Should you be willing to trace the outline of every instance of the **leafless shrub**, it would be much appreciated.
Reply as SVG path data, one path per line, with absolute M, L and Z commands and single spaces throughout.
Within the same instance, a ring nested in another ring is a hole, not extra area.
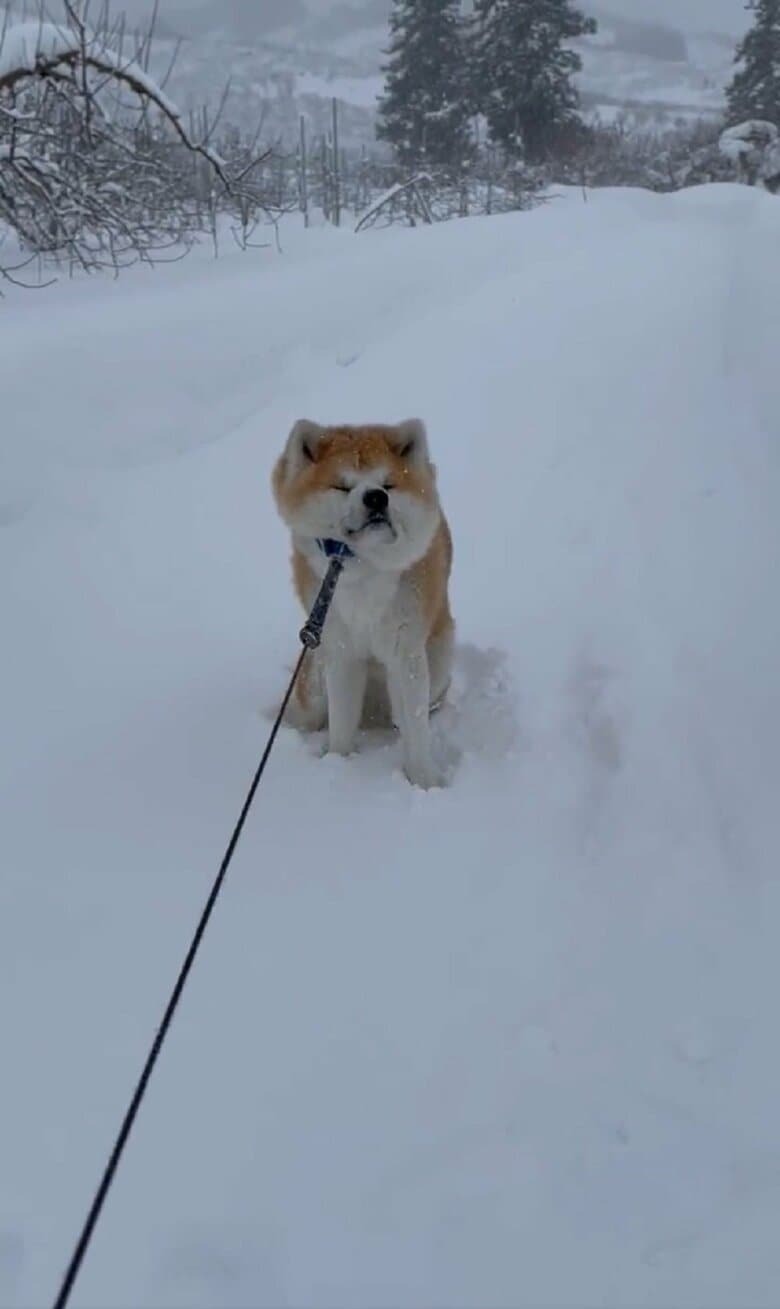
M 618 118 L 613 124 L 592 126 L 581 149 L 571 160 L 557 168 L 555 180 L 588 187 L 619 186 L 636 186 L 660 192 L 668 192 L 707 182 L 733 180 L 737 173 L 717 148 L 721 126 L 715 122 L 680 123 L 673 127 L 662 130 L 639 128 L 627 118 Z
M 13 280 L 28 261 L 64 264 L 90 271 L 107 267 L 115 271 L 135 261 L 180 257 L 204 231 L 216 232 L 220 215 L 226 214 L 245 244 L 261 218 L 275 218 L 276 212 L 262 189 L 272 152 L 233 137 L 225 154 L 216 148 L 221 113 L 190 125 L 147 70 L 152 32 L 130 41 L 121 20 L 111 25 L 105 9 L 95 27 L 88 23 L 87 0 L 61 0 L 56 22 L 41 8 L 35 19 L 7 20 L 0 34 L 0 225 L 16 244 L 20 258 L 0 262 L 0 274 Z
M 356 231 L 378 224 L 404 223 L 413 226 L 420 222 L 429 223 L 444 221 L 452 218 L 528 209 L 541 202 L 545 181 L 542 173 L 515 160 L 503 160 L 497 151 L 478 152 L 460 168 L 430 168 L 421 173 L 410 174 L 397 164 L 373 166 L 363 178 L 358 190 L 365 197 L 358 216 Z

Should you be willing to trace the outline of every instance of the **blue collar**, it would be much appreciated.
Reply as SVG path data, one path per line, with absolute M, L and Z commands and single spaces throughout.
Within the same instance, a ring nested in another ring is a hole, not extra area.
M 317 544 L 321 551 L 327 559 L 338 558 L 343 560 L 354 557 L 354 553 L 346 543 L 334 539 L 328 538 L 323 539 L 317 538 Z

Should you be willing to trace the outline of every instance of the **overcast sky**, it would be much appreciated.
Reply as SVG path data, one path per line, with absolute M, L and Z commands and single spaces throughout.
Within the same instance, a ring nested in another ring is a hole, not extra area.
M 640 19 L 661 21 L 686 28 L 711 29 L 732 33 L 742 32 L 747 24 L 744 0 L 593 0 L 601 9 Z M 160 10 L 163 15 L 168 10 L 207 6 L 218 10 L 220 0 L 160 0 Z M 114 0 L 112 11 L 124 8 L 133 13 L 150 8 L 152 0 Z M 341 0 L 304 0 L 311 12 L 332 9 Z M 262 12 L 263 0 L 244 0 Z M 589 0 L 579 0 L 580 4 L 587 8 Z M 361 0 L 347 0 L 352 4 L 359 4 Z
M 743 30 L 746 24 L 744 0 L 596 0 L 601 8 L 637 18 L 683 24 L 687 27 L 712 28 L 733 32 Z M 339 0 L 308 0 L 308 5 L 311 10 L 332 8 Z M 254 0 L 257 4 L 262 5 L 262 0 Z M 586 4 L 588 0 L 579 0 Z
M 731 32 L 743 32 L 749 20 L 743 0 L 598 0 L 602 7 L 630 16 L 650 20 L 654 18 L 660 21 L 703 29 L 709 28 Z
M 710 28 L 732 32 L 743 31 L 746 23 L 744 0 L 593 0 L 603 9 L 640 19 L 660 21 L 703 29 Z M 332 8 L 339 0 L 307 0 L 308 7 L 312 10 Z M 255 4 L 262 5 L 262 0 L 255 0 Z M 578 0 L 582 4 L 587 5 L 587 0 Z M 354 4 L 360 0 L 350 0 Z

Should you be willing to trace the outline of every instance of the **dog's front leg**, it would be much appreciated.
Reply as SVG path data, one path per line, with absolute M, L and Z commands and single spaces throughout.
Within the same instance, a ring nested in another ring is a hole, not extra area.
M 327 691 L 329 752 L 344 755 L 352 753 L 361 718 L 367 679 L 367 660 L 355 656 L 345 645 L 331 644 L 325 653 L 325 678 Z
M 396 650 L 386 662 L 388 685 L 394 715 L 400 734 L 406 775 L 411 783 L 424 789 L 443 786 L 443 776 L 433 760 L 430 726 L 430 675 L 427 654 L 424 648 L 404 651 Z

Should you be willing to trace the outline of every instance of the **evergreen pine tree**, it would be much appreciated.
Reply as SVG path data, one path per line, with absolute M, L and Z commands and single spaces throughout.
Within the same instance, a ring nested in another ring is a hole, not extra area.
M 755 12 L 754 23 L 738 47 L 736 57 L 739 67 L 728 90 L 728 114 L 730 122 L 734 124 L 753 119 L 769 121 L 780 127 L 780 0 L 748 0 L 747 7 Z
M 394 0 L 390 18 L 391 37 L 384 95 L 380 102 L 376 136 L 392 145 L 398 158 L 405 163 L 459 165 L 469 153 L 469 105 L 467 99 L 467 81 L 459 0 Z
M 578 113 L 579 97 L 572 78 L 582 67 L 580 56 L 566 44 L 572 39 L 596 31 L 596 22 L 576 9 L 571 0 L 475 0 L 474 25 L 474 75 L 479 105 L 486 118 L 492 140 L 511 154 L 523 154 L 533 162 L 550 157 L 582 133 L 583 125 Z

